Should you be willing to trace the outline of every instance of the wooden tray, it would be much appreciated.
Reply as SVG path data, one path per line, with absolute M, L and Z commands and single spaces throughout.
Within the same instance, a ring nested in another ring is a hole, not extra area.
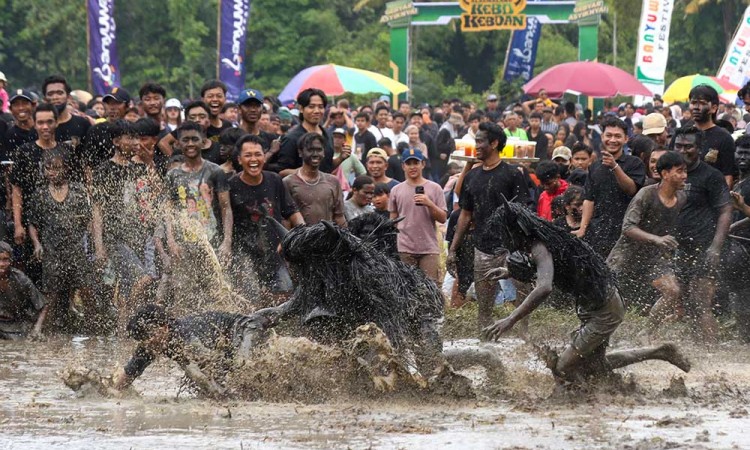
M 501 160 L 510 163 L 518 163 L 527 162 L 532 163 L 539 162 L 541 158 L 515 158 L 501 157 Z M 451 155 L 450 158 L 455 160 L 471 162 L 475 162 L 479 160 L 475 157 L 462 155 Z

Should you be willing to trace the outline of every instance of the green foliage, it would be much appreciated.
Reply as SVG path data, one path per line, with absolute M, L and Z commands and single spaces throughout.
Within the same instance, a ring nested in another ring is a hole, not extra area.
M 298 71 L 315 64 L 334 63 L 389 73 L 389 30 L 378 22 L 386 3 L 380 0 L 353 2 L 349 0 L 253 0 L 248 28 L 246 68 L 248 84 L 271 94 L 279 92 Z M 134 92 L 147 80 L 155 80 L 165 85 L 170 96 L 194 97 L 203 80 L 216 77 L 216 36 L 218 1 L 167 0 L 163 2 L 131 0 L 116 4 L 118 47 L 124 86 Z M 44 77 L 52 73 L 64 73 L 77 89 L 87 85 L 85 10 L 84 1 L 50 0 L 0 0 L 0 68 L 10 79 L 11 87 L 39 85 Z M 462 33 L 454 20 L 450 26 L 412 28 L 412 90 L 409 97 L 414 101 L 435 103 L 447 97 L 458 97 L 479 102 L 486 92 L 496 92 L 508 101 L 520 95 L 521 82 L 508 83 L 500 81 L 510 32 Z M 721 63 L 727 44 L 748 0 L 702 1 L 698 14 L 685 14 L 686 1 L 677 1 L 672 23 L 667 81 L 691 73 L 714 74 Z M 599 59 L 633 73 L 642 0 L 606 0 L 611 12 L 602 17 L 599 35 Z M 537 74 L 553 65 L 577 59 L 578 30 L 575 25 L 544 25 L 535 68 Z M 618 44 L 616 60 L 613 50 L 614 41 Z

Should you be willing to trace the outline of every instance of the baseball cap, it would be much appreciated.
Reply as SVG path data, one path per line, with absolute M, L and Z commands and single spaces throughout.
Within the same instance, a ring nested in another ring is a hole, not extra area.
M 379 97 L 378 101 L 382 101 L 390 103 L 391 97 L 385 94 L 384 94 Z
M 402 162 L 405 162 L 411 159 L 415 159 L 421 161 L 425 159 L 422 151 L 416 148 L 412 148 L 405 150 L 402 154 Z M 368 155 L 369 157 L 369 152 Z
M 165 108 L 182 108 L 181 102 L 176 98 L 170 98 L 165 104 Z
M 645 116 L 643 120 L 643 134 L 647 135 L 658 134 L 663 133 L 667 125 L 666 120 L 661 113 L 652 113 Z
M 287 107 L 280 107 L 278 111 L 278 115 L 280 120 L 292 120 L 292 115 L 290 111 Z
M 237 104 L 243 104 L 251 100 L 255 100 L 260 103 L 264 102 L 263 101 L 263 95 L 260 91 L 253 89 L 244 89 L 240 94 L 238 99 Z
M 370 149 L 367 154 L 367 158 L 365 159 L 368 159 L 372 156 L 380 157 L 386 161 L 388 160 L 388 156 L 387 153 L 383 150 L 377 147 Z M 403 153 L 406 154 L 406 152 Z
M 568 147 L 564 146 L 560 146 L 560 147 L 555 148 L 551 157 L 553 160 L 557 158 L 562 158 L 566 160 L 566 161 L 570 160 L 572 156 L 572 152 L 571 151 Z
M 4 73 L 2 72 L 0 72 L 0 81 L 8 82 L 7 81 L 7 79 Z
M 459 126 L 463 127 L 465 125 L 463 119 L 461 115 L 456 113 L 451 113 L 447 121 L 451 124 L 455 126 Z
M 110 92 L 103 96 L 102 101 L 106 101 L 109 97 L 119 103 L 130 103 L 131 98 L 128 92 L 124 89 L 120 87 L 114 87 Z
M 16 89 L 12 94 L 9 99 L 9 104 L 11 104 L 17 99 L 22 98 L 27 100 L 32 103 L 36 101 L 35 96 L 29 91 L 25 89 Z
M 332 133 L 333 134 L 335 134 L 346 135 L 346 131 L 342 128 L 335 128 Z
M 490 94 L 487 96 L 487 100 L 490 101 L 494 101 L 498 100 L 498 98 L 496 94 Z

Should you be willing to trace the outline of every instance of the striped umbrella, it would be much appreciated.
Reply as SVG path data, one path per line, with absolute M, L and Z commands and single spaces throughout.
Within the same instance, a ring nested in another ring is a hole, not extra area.
M 407 86 L 397 81 L 380 74 L 365 70 L 332 64 L 311 66 L 298 73 L 287 85 L 279 96 L 280 101 L 285 104 L 295 100 L 299 92 L 308 88 L 319 88 L 328 96 L 337 96 L 346 92 L 362 94 L 375 92 L 377 93 L 398 95 L 409 90 Z
M 736 92 L 740 88 L 724 80 L 714 77 L 695 74 L 696 75 L 685 76 L 677 79 L 669 86 L 662 97 L 668 103 L 688 101 L 689 92 L 694 87 L 703 84 L 709 85 L 715 89 L 718 94 L 728 93 L 733 91 Z

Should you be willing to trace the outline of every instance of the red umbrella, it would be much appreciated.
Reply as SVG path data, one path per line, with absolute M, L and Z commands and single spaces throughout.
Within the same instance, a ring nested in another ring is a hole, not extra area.
M 632 75 L 616 67 L 601 63 L 586 61 L 559 64 L 546 70 L 531 80 L 522 87 L 525 93 L 534 95 L 543 89 L 547 91 L 549 97 L 560 97 L 566 92 L 570 92 L 591 97 L 605 98 L 620 95 L 630 96 L 634 95 L 653 96 L 651 92 Z

